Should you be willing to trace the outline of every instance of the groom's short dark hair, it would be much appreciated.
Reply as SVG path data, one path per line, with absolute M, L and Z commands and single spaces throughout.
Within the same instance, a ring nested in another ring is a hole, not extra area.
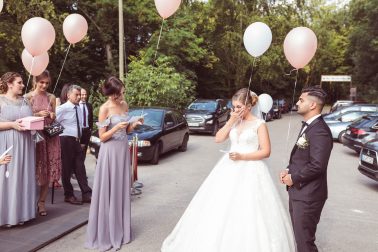
M 302 89 L 302 93 L 306 93 L 310 96 L 315 97 L 318 102 L 317 103 L 321 106 L 319 107 L 323 108 L 327 94 L 319 85 L 315 85 L 317 86 L 312 86 Z

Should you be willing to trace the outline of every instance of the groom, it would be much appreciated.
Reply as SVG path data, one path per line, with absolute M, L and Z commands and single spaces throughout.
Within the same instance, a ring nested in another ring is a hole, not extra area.
M 280 179 L 282 183 L 287 185 L 287 189 L 289 194 L 289 208 L 297 246 L 297 252 L 309 252 L 318 251 L 315 242 L 315 235 L 321 212 L 327 198 L 327 167 L 333 145 L 332 136 L 329 128 L 322 118 L 321 114 L 325 101 L 326 93 L 318 86 L 303 89 L 297 105 L 299 114 L 303 116 L 304 121 L 296 143 L 291 153 L 289 164 L 286 170 L 280 173 Z

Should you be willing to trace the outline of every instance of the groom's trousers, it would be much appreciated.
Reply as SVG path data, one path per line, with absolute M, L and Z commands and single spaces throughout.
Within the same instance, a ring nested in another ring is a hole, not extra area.
M 294 231 L 295 238 L 297 246 L 297 252 L 317 252 L 318 250 L 315 244 L 315 236 L 317 225 L 320 219 L 321 212 L 324 206 L 325 200 L 319 201 L 307 201 L 295 200 L 289 199 L 289 210 L 291 218 Z

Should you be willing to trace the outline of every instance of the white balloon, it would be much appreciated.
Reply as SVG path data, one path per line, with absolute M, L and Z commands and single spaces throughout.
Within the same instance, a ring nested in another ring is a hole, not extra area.
M 254 57 L 258 57 L 262 55 L 270 46 L 272 39 L 272 33 L 270 28 L 265 23 L 259 22 L 255 22 L 248 26 L 244 33 L 243 39 L 244 43 L 244 45 L 249 54 L 250 54 Z
M 0 13 L 2 11 L 3 7 L 3 0 L 0 0 Z
M 271 109 L 273 105 L 273 100 L 271 96 L 265 93 L 260 95 L 258 101 L 261 111 L 265 113 L 268 113 Z

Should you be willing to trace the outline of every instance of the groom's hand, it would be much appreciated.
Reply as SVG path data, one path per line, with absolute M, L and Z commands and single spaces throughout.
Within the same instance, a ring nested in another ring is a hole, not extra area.
M 290 187 L 293 185 L 293 182 L 291 178 L 291 174 L 288 174 L 282 178 L 283 183 Z
M 280 181 L 283 185 L 284 183 L 283 178 L 288 174 L 288 170 L 286 169 L 280 172 Z

